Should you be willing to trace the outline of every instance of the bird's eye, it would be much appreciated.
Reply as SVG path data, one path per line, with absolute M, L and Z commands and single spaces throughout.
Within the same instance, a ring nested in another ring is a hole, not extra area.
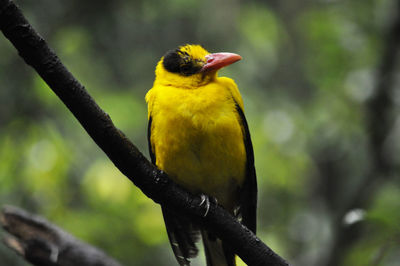
M 186 74 L 187 73 L 190 71 L 191 67 L 190 65 L 186 64 L 185 64 L 181 66 L 181 72 Z

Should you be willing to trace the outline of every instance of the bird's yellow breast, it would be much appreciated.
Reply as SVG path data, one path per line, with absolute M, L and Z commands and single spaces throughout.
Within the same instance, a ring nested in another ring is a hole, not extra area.
M 243 135 L 232 92 L 227 86 L 226 79 L 216 78 L 216 80 L 195 89 L 186 89 L 169 86 L 155 85 L 146 96 L 149 106 L 149 112 L 152 118 L 151 135 L 151 142 L 153 151 L 156 157 L 156 165 L 170 175 L 173 180 L 195 193 L 204 193 L 216 197 L 222 205 L 228 205 L 232 200 L 233 195 L 244 180 L 246 159 Z

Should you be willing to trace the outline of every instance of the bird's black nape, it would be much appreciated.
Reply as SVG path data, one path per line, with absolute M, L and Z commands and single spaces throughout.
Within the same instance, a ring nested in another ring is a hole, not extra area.
M 202 67 L 199 61 L 194 59 L 186 52 L 184 52 L 178 49 L 174 49 L 176 50 L 171 50 L 167 52 L 164 56 L 163 63 L 164 68 L 168 71 L 174 73 L 181 74 L 185 76 L 189 76 L 198 73 Z

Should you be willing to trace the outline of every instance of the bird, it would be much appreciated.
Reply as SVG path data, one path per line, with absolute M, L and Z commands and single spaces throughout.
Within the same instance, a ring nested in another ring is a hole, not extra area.
M 244 113 L 244 104 L 236 83 L 231 78 L 218 76 L 218 70 L 242 59 L 240 55 L 226 52 L 210 53 L 199 44 L 186 44 L 166 52 L 157 63 L 154 84 L 145 97 L 148 107 L 148 141 L 150 157 L 153 164 L 166 173 L 176 183 L 196 195 L 207 196 L 207 199 L 212 199 L 233 215 L 252 232 L 256 234 L 257 184 L 253 149 L 249 129 Z M 182 266 L 190 265 L 191 259 L 197 256 L 199 250 L 196 244 L 202 237 L 207 266 L 236 266 L 236 258 L 230 246 L 208 231 L 181 215 L 175 210 L 161 206 L 169 241 L 177 261 Z

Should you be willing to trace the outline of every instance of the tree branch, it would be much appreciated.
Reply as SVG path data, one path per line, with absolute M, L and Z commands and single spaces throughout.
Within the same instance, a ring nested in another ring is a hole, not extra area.
M 231 245 L 232 249 L 249 265 L 288 265 L 284 260 L 261 241 L 255 235 L 221 207 L 215 204 L 211 204 L 208 214 L 204 217 L 205 210 L 200 205 L 200 198 L 189 193 L 171 181 L 165 173 L 159 170 L 146 159 L 140 152 L 125 136 L 121 131 L 116 128 L 108 115 L 101 109 L 78 81 L 72 75 L 61 62 L 57 56 L 31 26 L 18 8 L 11 0 L 0 0 L 0 28 L 5 36 L 10 40 L 26 63 L 31 65 L 68 108 L 95 142 L 106 154 L 119 170 L 148 196 L 158 203 L 185 214 Z
M 7 236 L 4 240 L 5 244 L 34 265 L 49 266 L 72 266 L 76 265 L 97 266 L 120 266 L 120 264 L 113 259 L 109 257 L 100 250 L 78 240 L 71 235 L 44 219 L 12 206 L 5 206 L 0 215 L 0 222 L 4 229 L 9 232 L 12 236 Z

